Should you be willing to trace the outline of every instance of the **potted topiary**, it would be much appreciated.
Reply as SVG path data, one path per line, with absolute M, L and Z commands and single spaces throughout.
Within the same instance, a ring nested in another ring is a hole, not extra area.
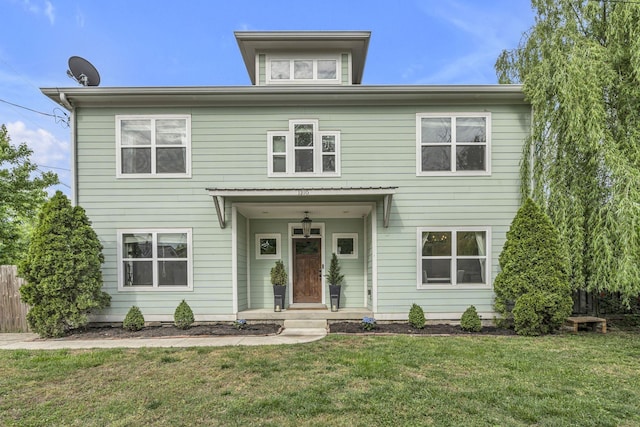
M 329 283 L 331 303 L 331 311 L 337 311 L 340 305 L 341 286 L 345 276 L 341 272 L 341 268 L 336 254 L 333 252 L 328 273 L 325 277 Z
M 286 287 L 288 276 L 282 261 L 281 260 L 277 260 L 274 267 L 271 269 L 270 274 L 271 282 L 273 286 L 274 294 L 274 311 L 280 311 L 283 309 L 286 295 Z

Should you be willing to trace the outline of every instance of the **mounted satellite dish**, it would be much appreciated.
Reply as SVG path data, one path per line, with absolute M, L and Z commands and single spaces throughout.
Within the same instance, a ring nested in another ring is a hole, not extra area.
M 69 69 L 67 72 L 68 76 L 84 86 L 98 86 L 100 82 L 100 77 L 97 70 L 90 62 L 79 56 L 71 56 L 68 61 Z

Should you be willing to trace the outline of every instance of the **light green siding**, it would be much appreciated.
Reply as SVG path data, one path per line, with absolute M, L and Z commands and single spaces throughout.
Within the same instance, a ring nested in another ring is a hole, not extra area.
M 350 59 L 350 55 L 346 53 L 342 53 L 344 54 L 341 54 L 341 65 L 342 71 L 341 69 L 342 77 L 342 84 L 345 85 L 349 85 L 351 84 L 350 73 L 350 65 L 351 67 Z
M 300 218 L 289 218 L 291 219 L 265 220 L 251 220 L 250 274 L 251 280 L 251 308 L 269 308 L 273 306 L 273 292 L 270 280 L 270 271 L 275 263 L 275 259 L 259 259 L 256 255 L 255 234 L 279 234 L 281 239 L 281 258 L 284 263 L 291 282 L 293 274 L 291 267 L 291 241 L 289 237 L 288 224 L 299 224 Z M 315 228 L 323 223 L 325 232 L 322 241 L 324 268 L 323 276 L 327 273 L 332 252 L 333 233 L 358 233 L 358 251 L 359 257 L 355 259 L 341 259 L 340 263 L 345 279 L 342 287 L 341 300 L 341 307 L 364 307 L 364 272 L 363 223 L 361 219 L 333 219 L 313 218 Z M 326 304 L 329 305 L 329 284 L 325 283 Z M 288 294 L 286 303 L 290 303 Z
M 474 105 L 455 104 L 438 106 L 232 107 L 123 108 L 77 109 L 78 203 L 85 208 L 104 246 L 105 263 L 103 268 L 105 288 L 112 296 L 112 306 L 102 313 L 122 317 L 132 305 L 139 305 L 145 315 L 171 315 L 180 301 L 185 298 L 197 316 L 232 315 L 232 227 L 230 203 L 226 207 L 227 228 L 220 229 L 213 202 L 204 189 L 212 187 L 237 188 L 342 187 L 396 186 L 388 229 L 382 226 L 382 202 L 378 203 L 376 230 L 378 313 L 406 314 L 412 302 L 422 305 L 427 313 L 461 312 L 472 303 L 482 312 L 491 312 L 492 291 L 488 289 L 417 290 L 416 231 L 418 227 L 441 226 L 491 226 L 492 278 L 497 274 L 499 256 L 510 223 L 519 205 L 519 166 L 522 144 L 529 132 L 530 108 L 523 105 L 485 105 L 474 99 Z M 173 114 L 190 114 L 192 118 L 192 177 L 168 179 L 115 179 L 115 114 Z M 118 292 L 116 272 L 116 230 L 122 228 L 193 228 L 193 290 L 188 292 Z M 471 177 L 434 177 L 416 176 L 416 112 L 469 112 L 492 112 L 491 176 Z M 319 129 L 341 131 L 341 176 L 332 178 L 267 178 L 267 131 L 287 130 L 289 119 L 319 119 Z M 247 275 L 242 269 L 242 253 L 253 253 L 253 235 L 273 225 L 282 235 L 284 253 L 287 233 L 286 220 L 276 220 L 271 224 L 260 224 L 257 220 L 238 217 L 238 304 L 244 306 Z M 273 261 L 259 262 L 249 257 L 252 307 L 269 306 L 273 297 L 265 267 Z M 363 306 L 365 255 L 369 285 L 373 287 L 372 250 L 361 247 L 360 290 L 351 294 L 350 283 L 345 298 L 349 305 Z M 360 245 L 373 238 L 359 220 Z M 331 221 L 327 220 L 325 249 L 330 245 Z M 344 265 L 354 275 L 359 268 Z M 243 223 L 249 224 L 249 233 L 244 230 Z
M 264 54 L 259 54 L 258 57 L 258 75 L 257 77 L 258 85 L 262 85 L 266 84 L 266 55 Z
M 255 234 L 280 234 L 281 250 L 281 258 L 289 275 L 289 280 L 291 277 L 289 263 L 289 256 L 288 247 L 286 244 L 288 232 L 287 223 L 294 221 L 278 220 L 252 220 L 250 225 L 251 233 L 249 256 L 251 283 L 250 281 L 251 303 L 251 308 L 264 308 L 273 307 L 273 289 L 270 279 L 270 270 L 275 264 L 276 259 L 257 259 L 256 254 Z M 285 306 L 290 302 L 287 294 Z

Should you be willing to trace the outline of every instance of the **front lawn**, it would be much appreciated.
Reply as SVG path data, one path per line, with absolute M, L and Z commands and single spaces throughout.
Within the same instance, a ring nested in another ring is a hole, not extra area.
M 125 349 L 81 351 L 0 351 L 0 425 L 38 426 L 49 425 L 105 426 L 178 425 L 335 425 L 347 426 L 402 425 L 599 426 L 640 425 L 640 335 L 620 332 L 606 335 L 586 333 L 535 338 L 513 337 L 491 337 L 331 336 L 309 345 L 173 349 Z

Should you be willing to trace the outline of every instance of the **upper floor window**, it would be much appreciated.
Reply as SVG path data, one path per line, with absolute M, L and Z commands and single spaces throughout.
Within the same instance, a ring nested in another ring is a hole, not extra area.
M 290 57 L 280 56 L 269 56 L 267 62 L 267 84 L 312 83 L 341 84 L 341 62 L 340 55 L 324 55 L 319 57 L 303 56 Z
M 190 177 L 191 116 L 187 115 L 141 115 L 139 116 L 116 116 L 117 177 Z
M 428 113 L 418 113 L 417 118 L 417 175 L 444 175 L 448 174 L 473 175 L 490 175 L 490 161 L 491 117 L 490 113 L 435 114 Z
M 339 176 L 340 172 L 339 148 L 340 142 L 340 133 L 336 131 L 319 131 L 318 120 L 289 120 L 289 130 L 280 132 L 276 131 L 268 132 L 268 149 L 269 157 L 268 176 Z

